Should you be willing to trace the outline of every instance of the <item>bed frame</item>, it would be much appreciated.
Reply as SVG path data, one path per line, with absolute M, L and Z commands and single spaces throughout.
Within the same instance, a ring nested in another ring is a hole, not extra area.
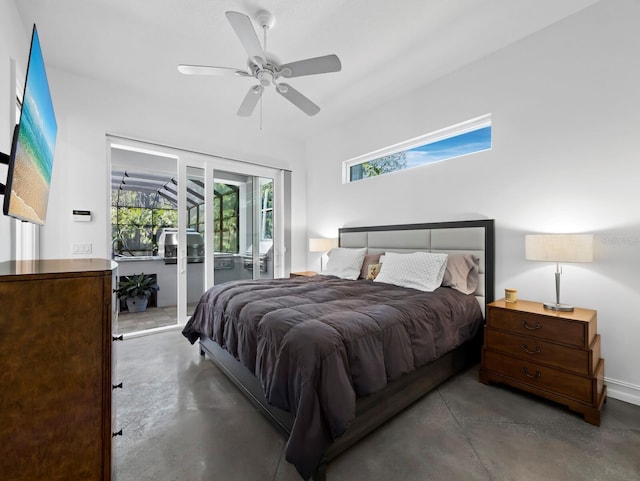
M 486 304 L 494 300 L 494 220 L 477 220 L 418 224 L 366 227 L 347 227 L 339 230 L 339 242 L 342 247 L 367 247 L 369 253 L 392 252 L 412 252 L 419 251 L 453 253 L 472 253 L 480 259 L 480 285 L 475 293 L 484 314 Z M 346 432 L 327 449 L 320 464 L 313 475 L 313 481 L 326 481 L 327 463 L 339 455 L 382 424 L 409 406 L 452 376 L 477 362 L 480 358 L 483 330 L 479 329 L 478 336 L 429 364 L 418 369 L 388 384 L 385 389 L 365 398 L 358 399 L 356 405 L 356 417 Z M 257 378 L 227 351 L 221 348 L 212 339 L 200 338 L 200 353 L 209 357 L 268 419 L 279 430 L 288 438 L 294 421 L 293 415 L 268 404 Z

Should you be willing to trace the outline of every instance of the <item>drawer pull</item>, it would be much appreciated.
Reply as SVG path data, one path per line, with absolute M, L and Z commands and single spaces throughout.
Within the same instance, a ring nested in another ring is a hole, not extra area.
M 532 327 L 528 324 L 527 320 L 523 320 L 522 323 L 523 327 L 529 330 L 536 330 L 541 328 L 541 326 L 540 324 L 536 322 L 534 326 Z
M 112 336 L 112 340 L 115 341 L 123 341 L 123 335 L 118 335 L 120 336 Z
M 119 431 L 115 432 L 112 433 L 112 437 L 121 436 L 123 435 L 123 432 L 121 428 Z
M 524 344 L 520 347 L 527 353 L 533 355 L 537 354 L 541 352 L 541 348 L 538 346 L 537 345 L 534 351 L 529 350 L 527 344 Z
M 118 388 L 122 389 L 123 387 L 123 383 L 121 382 L 118 384 L 116 384 L 112 385 L 112 389 L 118 389 Z
M 528 371 L 527 367 L 523 367 L 522 370 L 523 373 L 528 377 L 533 379 L 538 378 L 541 376 L 541 372 L 538 370 L 536 370 L 534 375 L 530 374 Z

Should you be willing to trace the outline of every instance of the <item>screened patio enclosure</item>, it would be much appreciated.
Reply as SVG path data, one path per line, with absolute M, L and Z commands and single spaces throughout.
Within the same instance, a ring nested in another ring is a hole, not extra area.
M 216 270 L 231 270 L 229 255 L 244 256 L 240 263 L 251 273 L 253 263 L 246 261 L 256 240 L 259 247 L 261 277 L 274 275 L 268 267 L 268 256 L 273 247 L 273 180 L 229 172 L 217 171 L 213 191 L 213 245 L 209 246 L 220 262 L 214 263 Z M 175 175 L 128 169 L 113 169 L 111 178 L 112 200 L 111 213 L 112 251 L 114 257 L 166 256 L 166 252 L 158 252 L 161 231 L 178 228 L 178 182 Z M 186 192 L 187 228 L 204 236 L 205 230 L 205 189 L 204 178 L 193 171 L 186 178 Z M 220 272 L 220 280 L 227 278 L 229 273 Z M 238 275 L 234 277 L 243 278 L 247 276 Z

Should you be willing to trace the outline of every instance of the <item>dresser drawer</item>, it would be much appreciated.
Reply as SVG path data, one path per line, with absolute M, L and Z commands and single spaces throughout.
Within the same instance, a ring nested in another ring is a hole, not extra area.
M 557 344 L 534 338 L 497 330 L 487 327 L 485 331 L 485 347 L 497 351 L 524 359 L 571 371 L 585 375 L 592 375 L 596 368 L 600 355 L 600 335 L 596 336 L 589 350 L 570 347 Z
M 550 340 L 573 346 L 588 348 L 590 341 L 586 323 L 561 318 L 550 315 L 541 315 L 505 309 L 497 309 L 489 307 L 489 311 L 487 319 L 487 325 L 494 328 L 510 331 L 515 334 L 530 336 L 545 340 Z
M 590 378 L 572 374 L 539 364 L 523 360 L 484 349 L 483 354 L 483 368 L 501 374 L 521 383 L 529 385 L 537 389 L 541 389 L 565 396 L 572 399 L 589 404 L 596 403 L 597 378 Z

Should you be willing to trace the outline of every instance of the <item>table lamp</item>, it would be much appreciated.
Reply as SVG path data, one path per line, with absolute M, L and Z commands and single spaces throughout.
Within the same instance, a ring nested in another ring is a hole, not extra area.
M 574 306 L 560 303 L 560 277 L 562 270 L 560 263 L 587 262 L 592 262 L 593 258 L 593 235 L 589 234 L 548 234 L 544 235 L 525 235 L 525 255 L 527 260 L 556 262 L 555 284 L 556 286 L 556 303 L 544 303 L 544 308 L 552 310 L 570 312 L 574 310 Z
M 321 273 L 323 269 L 323 255 L 333 248 L 338 246 L 338 238 L 309 238 L 309 252 L 321 252 L 320 262 L 321 266 Z

